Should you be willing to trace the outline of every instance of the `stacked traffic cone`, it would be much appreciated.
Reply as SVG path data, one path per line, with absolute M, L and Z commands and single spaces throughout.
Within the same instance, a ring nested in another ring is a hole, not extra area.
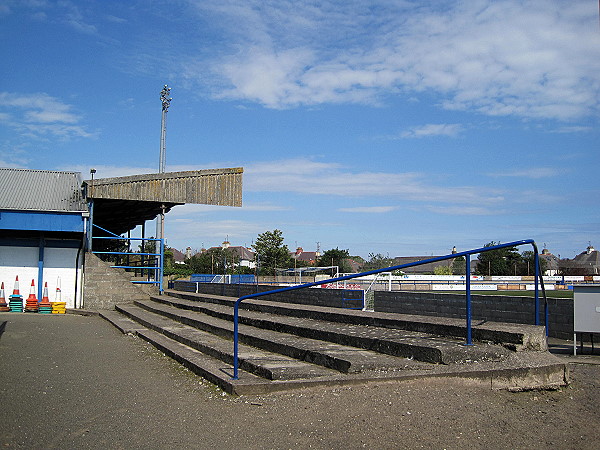
M 46 282 L 44 287 L 42 300 L 40 301 L 39 306 L 39 313 L 46 314 L 51 314 L 52 312 L 52 305 L 49 300 L 48 295 L 48 289 L 47 282 Z
M 39 305 L 38 304 L 38 300 L 35 294 L 35 284 L 33 278 L 32 281 L 30 291 L 30 293 L 26 301 L 25 307 L 25 311 L 28 312 L 38 312 Z
M 51 303 L 52 307 L 52 314 L 65 314 L 66 312 L 66 302 L 62 302 L 62 295 L 60 287 L 60 276 L 57 280 L 57 285 L 55 301 Z
M 0 292 L 0 312 L 6 312 L 10 311 L 10 309 L 7 304 L 5 299 L 4 286 L 4 282 L 1 283 Z
M 19 291 L 19 284 L 18 277 L 17 275 L 14 286 L 13 293 L 9 298 L 9 308 L 11 312 L 23 312 L 23 299 Z

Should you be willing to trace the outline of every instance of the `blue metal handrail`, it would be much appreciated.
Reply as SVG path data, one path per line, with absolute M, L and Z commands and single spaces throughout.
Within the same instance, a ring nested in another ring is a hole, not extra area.
M 147 241 L 160 242 L 159 253 L 144 253 L 126 252 L 94 251 L 91 252 L 95 254 L 121 255 L 152 256 L 157 256 L 158 264 L 154 266 L 142 266 L 114 265 L 110 267 L 115 268 L 132 269 L 151 270 L 158 271 L 154 281 L 131 281 L 135 284 L 153 284 L 157 285 L 161 294 L 163 293 L 164 261 L 164 240 L 156 238 L 126 238 L 118 235 L 93 223 L 93 227 L 98 228 L 112 236 L 92 236 L 92 239 L 98 239 L 124 241 Z
M 239 305 L 244 300 L 279 293 L 322 285 L 385 272 L 399 270 L 404 268 L 457 258 L 465 256 L 466 262 L 466 326 L 467 330 L 466 341 L 466 345 L 472 345 L 471 314 L 471 294 L 470 255 L 496 250 L 509 247 L 514 247 L 529 244 L 533 246 L 534 251 L 535 269 L 536 273 L 535 278 L 535 325 L 539 325 L 539 286 L 538 279 L 541 283 L 545 301 L 545 319 L 546 335 L 548 335 L 548 308 L 543 281 L 539 269 L 539 260 L 538 249 L 534 240 L 521 240 L 508 243 L 480 248 L 419 261 L 345 276 L 314 282 L 246 295 L 238 298 L 234 305 L 234 368 L 233 379 L 238 380 L 239 359 L 238 355 L 239 333 Z

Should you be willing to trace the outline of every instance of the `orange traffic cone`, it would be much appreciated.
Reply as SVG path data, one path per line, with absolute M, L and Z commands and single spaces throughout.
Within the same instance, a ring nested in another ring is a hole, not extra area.
M 40 301 L 39 306 L 39 313 L 47 314 L 51 314 L 52 312 L 52 306 L 49 300 L 48 295 L 48 287 L 47 282 L 46 282 L 44 287 L 42 300 Z
M 16 276 L 16 278 L 13 291 L 13 296 L 20 296 L 19 289 L 19 283 L 18 276 Z
M 39 309 L 37 298 L 35 294 L 35 286 L 33 278 L 32 280 L 31 287 L 29 296 L 26 301 L 25 310 L 27 312 L 38 312 L 38 307 Z
M 1 283 L 0 292 L 0 312 L 6 312 L 10 311 L 10 308 L 9 308 L 7 303 L 6 302 L 4 290 L 4 282 Z

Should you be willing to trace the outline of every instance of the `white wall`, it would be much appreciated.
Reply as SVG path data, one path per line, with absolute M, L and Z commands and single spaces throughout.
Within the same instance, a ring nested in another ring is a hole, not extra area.
M 60 277 L 62 300 L 67 302 L 67 308 L 75 308 L 75 276 L 78 275 L 77 288 L 79 292 L 81 288 L 81 270 L 76 271 L 75 265 L 78 248 L 55 248 L 45 247 L 44 252 L 44 260 L 43 281 L 48 283 L 49 298 L 51 302 L 56 300 L 57 277 Z M 38 261 L 39 249 L 35 247 L 0 246 L 0 282 L 4 282 L 6 298 L 13 293 L 15 278 L 19 277 L 20 293 L 25 299 L 29 296 L 32 279 L 36 286 L 35 292 L 37 297 L 38 271 Z M 77 294 L 77 304 L 79 304 L 80 294 Z

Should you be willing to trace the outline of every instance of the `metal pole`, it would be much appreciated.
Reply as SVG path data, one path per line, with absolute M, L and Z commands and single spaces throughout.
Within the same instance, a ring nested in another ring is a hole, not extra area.
M 159 173 L 164 173 L 166 166 L 166 131 L 167 113 L 172 99 L 170 96 L 170 89 L 167 84 L 163 86 L 160 97 L 162 105 L 161 122 L 160 148 L 159 163 Z M 164 239 L 163 229 L 164 231 L 164 209 L 157 218 L 156 239 Z M 156 243 L 156 251 L 159 252 L 160 244 L 158 240 Z
M 534 247 L 535 274 L 535 325 L 539 325 L 539 272 L 540 274 L 539 267 L 539 255 L 536 247 Z
M 466 326 L 467 330 L 466 345 L 472 345 L 471 315 L 471 291 L 470 268 L 470 254 L 466 256 Z

